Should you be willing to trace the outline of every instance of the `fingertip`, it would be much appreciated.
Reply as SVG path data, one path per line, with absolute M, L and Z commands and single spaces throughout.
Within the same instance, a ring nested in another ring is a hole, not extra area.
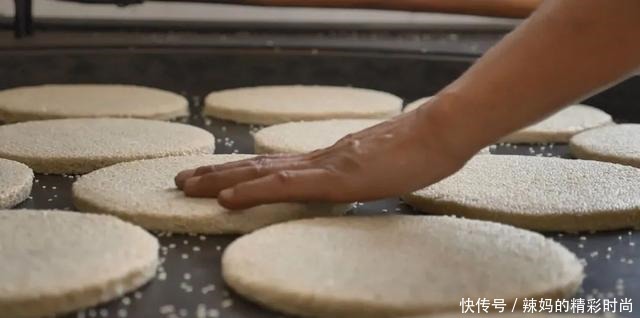
M 218 198 L 218 203 L 225 208 L 232 210 L 235 210 L 240 209 L 235 201 L 235 190 L 232 188 L 228 188 L 223 190 L 218 194 L 217 200 Z
M 195 169 L 187 169 L 189 170 L 184 170 L 180 172 L 175 176 L 174 181 L 174 182 L 178 189 L 182 190 L 185 184 L 186 180 L 190 178 L 195 173 Z
M 207 166 L 202 166 L 195 169 L 193 173 L 193 176 L 199 176 L 210 173 L 214 171 L 214 166 L 212 165 L 205 165 Z
M 200 195 L 199 186 L 198 184 L 201 178 L 202 177 L 192 177 L 187 179 L 184 182 L 184 184 L 182 189 L 187 196 L 191 196 L 195 197 Z

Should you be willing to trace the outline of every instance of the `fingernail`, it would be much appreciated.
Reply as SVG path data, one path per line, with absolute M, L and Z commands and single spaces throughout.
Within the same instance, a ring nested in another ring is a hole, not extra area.
M 235 206 L 233 201 L 232 201 L 235 194 L 235 192 L 233 188 L 229 188 L 220 192 L 218 196 L 218 203 L 223 207 L 230 210 L 238 210 Z
M 184 187 L 186 180 L 192 176 L 196 170 L 192 169 L 188 169 L 190 170 L 185 170 L 178 173 L 174 179 L 176 185 L 180 190 Z
M 227 201 L 233 198 L 234 194 L 234 190 L 233 188 L 230 188 L 222 190 L 217 197 L 222 200 Z
M 201 178 L 202 177 L 191 177 L 185 181 L 183 188 L 183 192 L 184 190 L 185 194 L 190 195 L 195 194 L 195 189 L 197 189 L 197 185 Z

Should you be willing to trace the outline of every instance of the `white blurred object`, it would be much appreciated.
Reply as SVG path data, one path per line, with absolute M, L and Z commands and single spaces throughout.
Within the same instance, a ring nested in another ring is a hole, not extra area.
M 51 0 L 39 0 L 34 2 L 34 17 L 61 18 L 74 18 L 135 20 L 236 21 L 265 22 L 280 22 L 289 23 L 293 22 L 322 23 L 350 23 L 405 24 L 431 26 L 444 26 L 454 24 L 458 26 L 475 27 L 511 27 L 517 24 L 519 20 L 515 19 L 481 17 L 464 15 L 429 13 L 418 13 L 395 11 L 350 9 L 259 7 L 247 6 L 196 3 L 184 2 L 159 2 L 149 1 L 139 5 L 133 5 L 122 8 L 114 5 L 88 4 Z M 0 16 L 13 16 L 13 1 L 0 1 Z

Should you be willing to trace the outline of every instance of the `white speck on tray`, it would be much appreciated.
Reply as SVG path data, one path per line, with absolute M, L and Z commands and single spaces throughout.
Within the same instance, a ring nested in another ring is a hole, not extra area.
M 164 315 L 175 312 L 175 309 L 174 305 L 169 304 L 167 305 L 160 306 L 159 311 L 160 313 Z
M 221 306 L 223 308 L 228 308 L 232 306 L 233 304 L 233 300 L 228 298 L 223 300 L 222 299 Z

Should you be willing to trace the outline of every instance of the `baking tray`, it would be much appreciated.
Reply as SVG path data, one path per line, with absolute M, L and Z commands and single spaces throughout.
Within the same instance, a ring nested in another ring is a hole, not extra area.
M 465 57 L 400 54 L 370 54 L 359 52 L 314 50 L 254 49 L 116 49 L 26 50 L 0 52 L 0 89 L 18 86 L 48 83 L 125 83 L 151 86 L 175 91 L 189 98 L 192 116 L 180 120 L 210 130 L 217 138 L 216 153 L 250 153 L 254 150 L 250 131 L 258 127 L 202 118 L 199 114 L 203 98 L 208 91 L 233 87 L 275 84 L 317 84 L 348 85 L 378 89 L 397 94 L 409 101 L 435 92 L 462 73 L 474 60 Z M 156 233 L 162 245 L 162 270 L 155 280 L 138 290 L 112 302 L 63 317 L 192 317 L 263 318 L 284 316 L 246 301 L 229 290 L 221 279 L 220 258 L 223 251 L 237 236 L 170 235 L 166 233 Z M 564 234 L 547 233 L 586 261 L 586 278 L 576 297 L 640 299 L 640 248 L 634 245 L 640 242 L 640 233 L 625 230 L 598 233 Z M 75 176 L 37 175 L 31 198 L 16 208 L 73 210 L 69 191 Z M 631 106 L 640 98 L 639 80 L 634 78 L 590 99 L 589 103 L 605 109 L 619 121 L 640 121 L 639 111 Z M 497 154 L 513 154 L 569 157 L 566 145 L 500 145 L 491 151 Z M 417 213 L 400 201 L 394 198 L 356 205 L 351 214 Z M 623 314 L 619 317 L 634 317 L 634 314 Z

